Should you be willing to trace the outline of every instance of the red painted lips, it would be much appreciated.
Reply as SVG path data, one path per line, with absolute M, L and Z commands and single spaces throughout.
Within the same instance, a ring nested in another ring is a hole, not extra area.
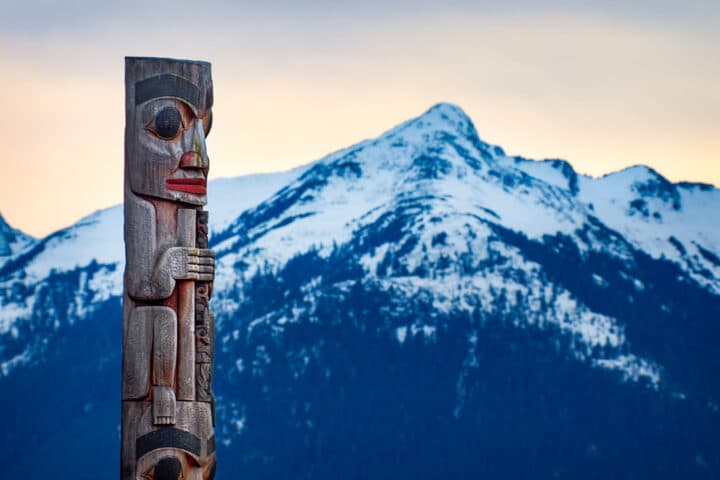
M 166 180 L 166 187 L 171 190 L 194 194 L 205 195 L 206 193 L 206 180 L 203 178 L 171 178 Z

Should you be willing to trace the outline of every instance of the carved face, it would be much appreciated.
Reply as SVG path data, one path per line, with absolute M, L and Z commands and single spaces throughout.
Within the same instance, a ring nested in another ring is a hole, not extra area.
M 170 74 L 160 74 L 136 83 L 134 113 L 128 120 L 126 138 L 126 151 L 129 151 L 127 170 L 131 190 L 137 194 L 195 205 L 206 205 L 206 186 L 209 163 L 205 141 L 212 124 L 212 119 L 210 87 L 199 87 L 183 77 Z

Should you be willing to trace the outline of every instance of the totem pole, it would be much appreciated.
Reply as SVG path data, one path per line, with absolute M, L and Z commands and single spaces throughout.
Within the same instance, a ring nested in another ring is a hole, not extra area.
M 125 147 L 125 230 L 126 264 L 124 279 L 121 480 L 211 480 L 215 472 L 214 399 L 211 389 L 214 343 L 213 316 L 208 307 L 214 275 L 214 259 L 207 242 L 207 212 L 201 209 L 206 203 L 206 182 L 209 165 L 205 143 L 212 121 L 212 83 L 209 63 L 159 58 L 127 57 L 125 62 L 126 112 Z

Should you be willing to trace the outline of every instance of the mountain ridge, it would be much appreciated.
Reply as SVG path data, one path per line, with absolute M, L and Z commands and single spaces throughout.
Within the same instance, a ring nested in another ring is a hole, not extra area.
M 616 177 L 634 171 L 646 172 L 663 182 L 678 187 L 688 189 L 696 189 L 706 192 L 718 192 L 718 187 L 710 183 L 695 181 L 682 181 L 672 182 L 655 169 L 647 165 L 639 164 L 632 165 L 597 176 L 590 175 L 577 172 L 569 161 L 559 158 L 530 159 L 522 156 L 511 156 L 507 159 L 517 163 L 536 165 L 550 164 L 553 168 L 562 170 L 569 177 L 581 177 L 594 181 Z M 452 126 L 451 116 L 456 116 L 455 122 L 467 122 L 471 135 L 477 138 L 478 142 L 483 145 L 484 149 L 494 150 L 497 155 L 504 157 L 506 152 L 500 146 L 488 144 L 481 140 L 474 125 L 469 117 L 459 106 L 448 102 L 441 102 L 434 105 L 423 114 L 418 117 L 406 121 L 382 133 L 378 138 L 386 136 L 419 124 L 430 123 L 425 120 L 428 115 L 439 112 L 439 117 L 448 120 Z M 273 177 L 284 177 L 289 178 L 319 163 L 344 155 L 361 145 L 377 141 L 377 139 L 368 139 L 338 150 L 309 163 L 281 171 L 243 175 L 235 177 L 222 177 L 211 180 L 211 184 L 228 184 L 241 179 L 265 179 Z M 58 233 L 83 222 L 99 213 L 117 208 L 122 205 L 114 205 L 97 210 L 82 217 L 74 223 L 36 239 L 10 226 L 0 214 L 0 230 L 9 229 L 33 240 L 43 240 Z M 227 214 L 223 213 L 223 220 L 217 223 L 223 225 L 229 222 Z M 282 180 L 276 181 L 279 185 Z M 214 193 L 212 188 L 210 195 Z M 229 194 L 223 193 L 223 197 Z M 451 111 L 452 115 L 446 113 Z M 16 251 L 12 254 L 20 253 Z

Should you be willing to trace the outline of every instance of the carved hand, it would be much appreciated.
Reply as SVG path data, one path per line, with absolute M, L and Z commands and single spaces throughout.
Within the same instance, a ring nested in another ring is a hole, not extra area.
M 208 249 L 201 249 L 190 247 L 171 247 L 164 254 L 163 264 L 160 268 L 168 268 L 171 277 L 176 280 L 190 280 L 210 282 L 214 280 L 214 253 Z

